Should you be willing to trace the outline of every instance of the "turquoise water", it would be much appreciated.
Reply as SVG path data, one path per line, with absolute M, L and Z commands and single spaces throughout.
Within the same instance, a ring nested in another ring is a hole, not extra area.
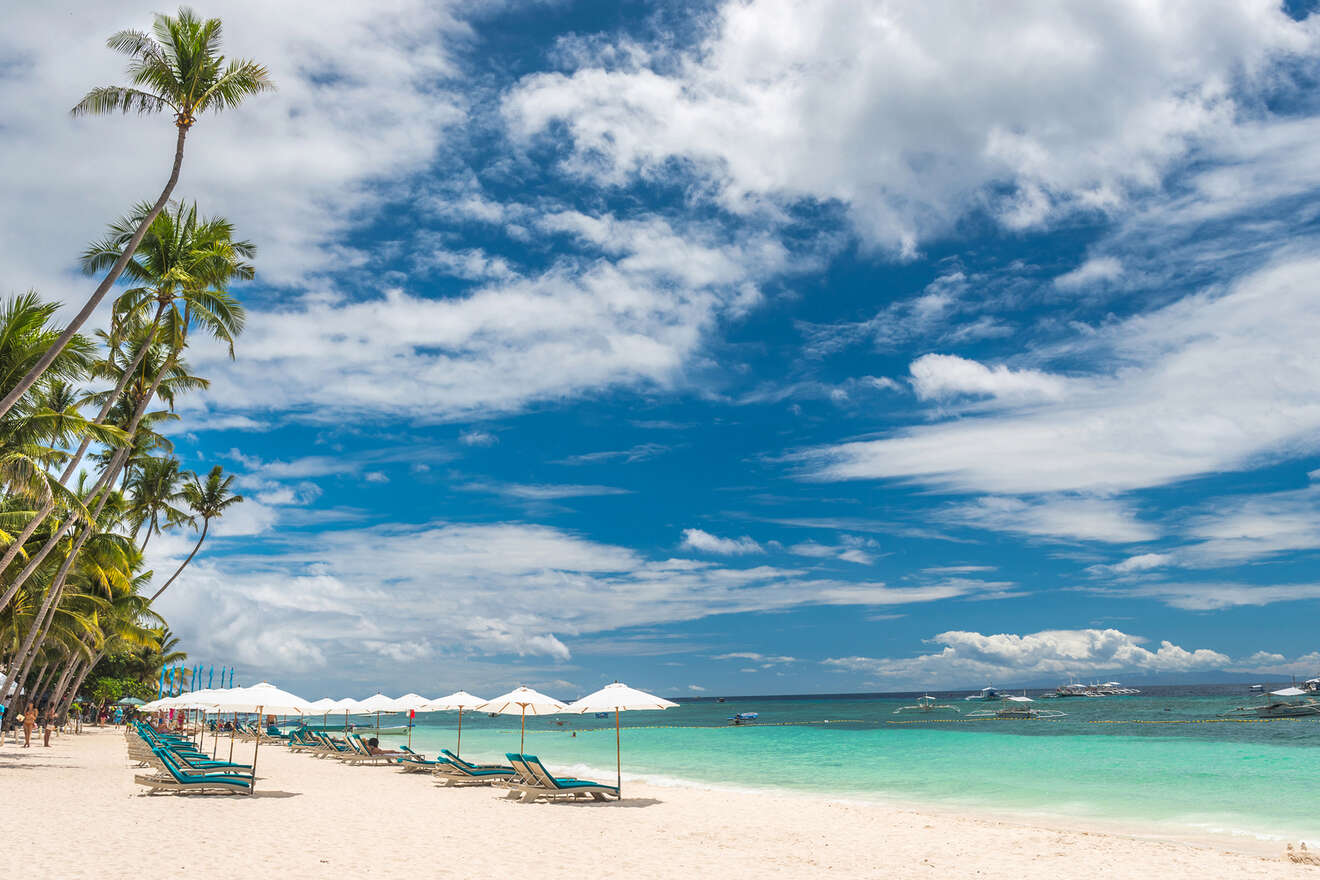
M 1200 723 L 1249 700 L 1241 686 L 1182 694 L 1176 688 L 1139 696 L 1038 701 L 1036 707 L 1069 713 L 1059 720 L 927 722 L 922 716 L 891 714 L 912 698 L 818 699 L 761 698 L 691 703 L 663 712 L 623 713 L 622 737 L 624 777 L 825 793 L 863 799 L 889 799 L 1159 825 L 1165 831 L 1190 834 L 1229 833 L 1268 838 L 1320 840 L 1320 720 L 1238 723 Z M 526 749 L 558 771 L 613 776 L 615 741 L 612 717 L 553 716 L 528 719 Z M 462 754 L 472 759 L 496 759 L 518 748 L 518 717 L 463 713 Z M 455 713 L 419 714 L 412 746 L 427 753 L 456 746 Z M 761 713 L 756 725 L 732 728 L 725 719 L 743 710 Z M 963 713 L 998 705 L 951 698 Z

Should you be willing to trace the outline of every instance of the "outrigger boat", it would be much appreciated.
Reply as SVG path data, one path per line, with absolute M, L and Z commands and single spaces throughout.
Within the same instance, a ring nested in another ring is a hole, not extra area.
M 755 712 L 743 712 L 727 718 L 731 725 L 738 726 L 754 722 L 759 718 L 759 713 Z
M 1218 717 L 1298 718 L 1320 716 L 1320 702 L 1310 698 L 1307 691 L 1296 687 L 1290 687 L 1268 693 L 1271 700 L 1261 705 L 1252 707 L 1238 707 L 1222 714 Z
M 969 713 L 968 718 L 983 717 L 992 717 L 1000 719 L 1026 720 L 1047 719 L 1065 717 L 1067 713 L 1058 710 L 1038 709 L 1025 705 L 1034 701 L 1024 695 L 1020 696 L 1009 695 L 999 698 L 1009 704 L 999 709 L 984 709 Z
M 956 706 L 945 704 L 937 704 L 935 697 L 925 694 L 917 700 L 916 704 L 901 706 L 895 709 L 892 714 L 900 714 L 911 711 L 926 713 L 933 713 L 939 711 L 952 711 L 958 714 L 959 710 Z

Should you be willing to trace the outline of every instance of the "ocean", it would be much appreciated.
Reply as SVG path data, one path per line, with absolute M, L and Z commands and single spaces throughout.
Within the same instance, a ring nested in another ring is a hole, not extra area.
M 860 800 L 893 800 L 991 812 L 1097 820 L 1182 835 L 1233 834 L 1265 839 L 1320 841 L 1320 719 L 1230 722 L 1215 718 L 1223 711 L 1253 703 L 1244 684 L 1192 687 L 1152 687 L 1135 696 L 1038 700 L 1033 706 L 1067 713 L 1065 718 L 1032 720 L 971 720 L 967 712 L 1006 705 L 963 701 L 965 694 L 932 694 L 961 712 L 926 716 L 892 714 L 898 706 L 912 703 L 914 695 L 873 695 L 729 698 L 727 702 L 689 701 L 664 712 L 624 712 L 621 737 L 626 796 L 627 780 L 828 794 Z M 615 763 L 614 717 L 554 715 L 527 719 L 525 751 L 539 756 L 554 772 L 613 780 Z M 496 760 L 519 747 L 518 717 L 463 713 L 462 755 L 474 761 Z M 426 753 L 456 747 L 457 715 L 453 713 L 418 714 L 413 731 L 413 748 Z M 732 727 L 726 719 L 738 712 L 760 713 L 754 724 Z M 397 716 L 382 719 L 382 725 L 407 723 Z

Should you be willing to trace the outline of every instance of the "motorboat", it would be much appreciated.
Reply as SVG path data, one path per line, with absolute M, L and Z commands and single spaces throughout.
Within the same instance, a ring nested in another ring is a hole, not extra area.
M 1009 720 L 1033 720 L 1066 717 L 1066 713 L 1057 710 L 1047 709 L 1038 709 L 1029 705 L 1034 702 L 1031 698 L 1024 696 L 1008 695 L 998 698 L 1008 704 L 998 709 L 984 709 L 975 711 L 968 714 L 967 718 L 993 718 Z
M 1267 701 L 1258 706 L 1238 707 L 1222 714 L 1218 717 L 1253 717 L 1270 719 L 1279 718 L 1300 718 L 1320 716 L 1320 701 L 1311 698 L 1308 691 L 1297 687 L 1290 687 L 1269 692 Z
M 731 724 L 736 726 L 745 724 L 756 721 L 759 717 L 759 713 L 755 712 L 742 712 L 729 717 L 728 720 Z
M 965 701 L 997 701 L 1004 698 L 995 687 L 991 686 L 984 687 L 976 694 L 971 695 L 965 698 Z
M 924 693 L 914 704 L 897 707 L 892 714 L 901 714 L 908 712 L 932 713 L 944 711 L 960 712 L 956 706 L 948 704 L 938 704 L 936 698 Z

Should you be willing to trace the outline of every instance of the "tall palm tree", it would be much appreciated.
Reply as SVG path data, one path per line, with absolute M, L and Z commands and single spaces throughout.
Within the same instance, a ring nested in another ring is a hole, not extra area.
M 127 71 L 133 86 L 105 86 L 92 89 L 71 111 L 74 116 L 136 111 L 139 115 L 172 110 L 177 133 L 171 174 L 157 200 L 141 217 L 129 241 L 84 306 L 30 370 L 0 399 L 0 416 L 6 414 L 47 369 L 90 316 L 123 271 L 152 222 L 165 206 L 179 178 L 187 135 L 200 113 L 237 107 L 248 97 L 275 90 L 266 68 L 254 61 L 241 59 L 227 62 L 220 53 L 222 25 L 219 19 L 200 19 L 190 8 L 181 7 L 177 16 L 157 15 L 151 33 L 124 29 L 108 38 L 107 47 L 131 57 Z
M 132 414 L 121 420 L 128 445 L 111 451 L 101 477 L 106 486 L 112 483 L 141 445 L 137 433 L 149 403 L 159 393 L 172 403 L 175 386 L 184 391 L 204 385 L 204 381 L 181 377 L 178 360 L 193 325 L 230 345 L 244 326 L 245 312 L 226 287 L 232 278 L 252 278 L 252 266 L 245 261 L 256 252 L 251 242 L 233 240 L 233 225 L 222 218 L 199 218 L 195 207 L 179 206 L 156 217 L 147 235 L 137 247 L 142 254 L 132 262 L 132 277 L 146 283 L 125 292 L 116 304 L 121 326 L 106 337 L 109 348 L 104 374 L 113 374 L 117 362 L 130 361 L 122 370 L 115 391 L 105 397 L 94 425 L 103 423 L 119 405 Z M 84 256 L 85 265 L 95 265 L 120 251 L 127 254 L 133 239 L 126 231 L 129 224 L 121 223 L 104 242 L 93 245 Z M 63 533 L 52 535 L 7 590 L 13 591 L 55 547 Z M 74 473 L 91 443 L 85 439 L 60 478 L 65 483 Z M 29 536 L 37 524 L 52 512 L 54 506 L 45 504 L 25 531 Z M 144 305 L 156 304 L 154 319 L 144 327 L 141 317 Z M 127 339 L 135 357 L 123 357 L 122 344 Z M 152 351 L 159 352 L 159 357 L 148 365 Z M 66 521 L 65 530 L 73 528 L 73 521 Z
M 135 539 L 139 531 L 145 526 L 146 532 L 139 550 L 144 552 L 153 534 L 160 534 L 162 526 L 171 527 L 191 522 L 191 518 L 179 505 L 186 497 L 181 487 L 191 474 L 181 470 L 178 459 L 171 457 L 166 458 L 148 457 L 138 467 L 128 485 L 129 499 L 127 514 L 132 525 L 131 537 Z
M 194 520 L 199 516 L 203 522 L 198 541 L 189 555 L 165 583 L 151 598 L 152 603 L 167 589 L 196 555 L 205 539 L 211 519 L 221 517 L 227 508 L 244 501 L 243 496 L 231 493 L 230 487 L 236 477 L 231 474 L 224 477 L 221 465 L 211 468 L 204 483 L 195 475 L 184 487 L 182 493 L 193 514 Z

